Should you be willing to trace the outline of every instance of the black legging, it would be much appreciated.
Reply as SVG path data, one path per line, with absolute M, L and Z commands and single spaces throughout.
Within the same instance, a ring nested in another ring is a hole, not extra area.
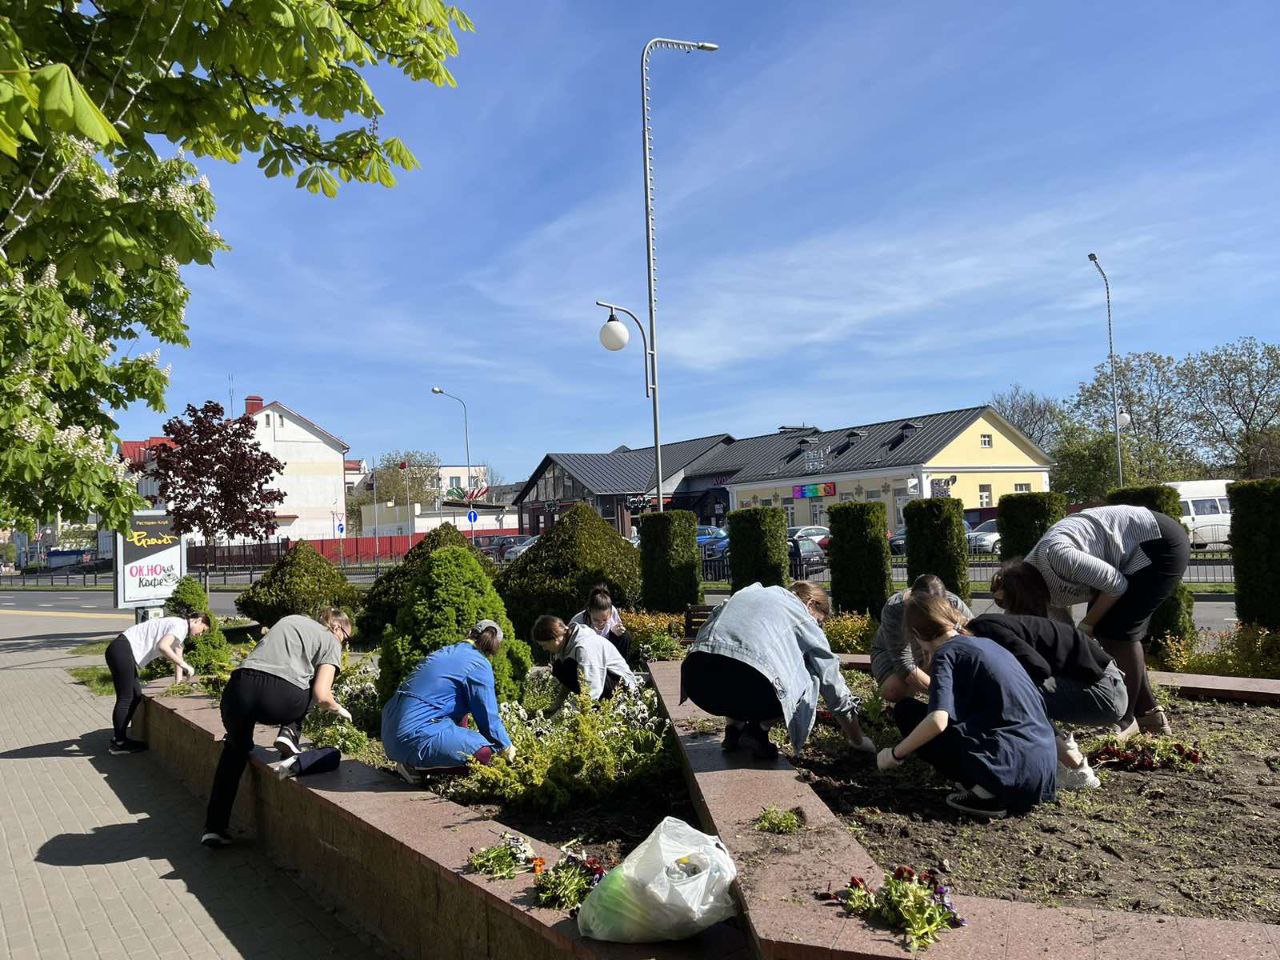
M 128 727 L 134 713 L 142 700 L 142 690 L 136 662 L 128 639 L 122 633 L 109 643 L 105 652 L 106 663 L 111 675 L 116 697 L 116 701 L 112 715 L 113 737 L 118 743 L 126 740 Z
M 256 670 L 241 668 L 234 671 L 223 692 L 221 703 L 221 715 L 226 733 L 223 750 L 215 774 L 206 819 L 206 831 L 223 833 L 227 831 L 240 780 L 253 748 L 253 732 L 256 723 L 276 725 L 300 724 L 310 705 L 311 693 L 282 678 Z
M 772 682 L 762 673 L 747 663 L 727 656 L 700 651 L 688 655 L 681 665 L 681 697 L 691 699 L 699 708 L 712 715 L 745 722 L 764 723 L 782 719 L 783 710 Z
M 1095 626 L 1094 634 L 1124 674 L 1130 709 L 1119 725 L 1127 726 L 1135 716 L 1147 713 L 1157 706 L 1147 675 L 1143 642 L 1147 640 L 1152 616 L 1160 605 L 1174 593 L 1189 564 L 1190 543 L 1186 531 L 1176 520 L 1157 512 L 1155 516 L 1162 537 L 1141 543 L 1139 547 L 1150 561 L 1150 565 L 1128 576 L 1128 588 Z
M 975 761 L 966 743 L 954 725 L 949 725 L 945 731 L 915 751 L 914 755 L 931 765 L 944 779 L 961 785 L 969 790 L 979 785 L 999 798 L 1002 792 L 1001 786 L 990 775 L 986 767 Z M 928 705 L 916 699 L 905 699 L 896 703 L 893 709 L 894 719 L 903 737 L 909 735 L 930 712 Z

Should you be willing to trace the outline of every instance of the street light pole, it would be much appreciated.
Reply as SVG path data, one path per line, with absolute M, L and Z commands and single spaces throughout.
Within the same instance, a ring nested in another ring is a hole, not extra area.
M 464 441 L 466 460 L 466 494 L 463 499 L 468 501 L 468 520 L 471 538 L 474 542 L 474 522 L 470 520 L 470 515 L 473 511 L 468 496 L 472 489 L 471 468 L 471 461 L 469 449 L 469 425 L 467 407 L 465 403 L 461 398 L 446 392 L 438 386 L 432 386 L 432 393 L 452 398 L 461 404 L 464 416 Z
M 1088 258 L 1093 264 L 1103 279 L 1106 303 L 1111 387 L 1113 406 L 1113 421 L 1116 449 L 1118 485 L 1123 487 L 1124 479 L 1121 435 L 1120 410 L 1118 400 L 1117 379 L 1114 346 L 1112 315 L 1109 281 L 1095 253 L 1089 253 Z

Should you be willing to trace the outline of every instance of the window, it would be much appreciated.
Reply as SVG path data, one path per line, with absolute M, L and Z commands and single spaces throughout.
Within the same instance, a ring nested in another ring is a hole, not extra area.
M 264 423 L 265 427 L 270 428 L 271 426 L 271 414 L 267 412 L 264 416 Z
M 1222 514 L 1227 515 L 1231 513 L 1231 506 L 1228 498 L 1224 497 L 1218 499 Z
M 462 480 L 461 476 L 455 475 L 451 475 L 449 478 L 449 488 L 458 488 L 462 486 Z
M 826 523 L 826 511 L 825 500 L 822 498 L 813 498 L 810 504 L 810 524 L 819 525 Z
M 791 526 L 795 524 L 795 508 L 793 503 L 791 504 L 784 504 L 783 508 L 786 514 L 787 522 L 788 526 Z
M 881 498 L 881 490 L 867 490 L 867 496 L 868 500 L 873 501 L 879 501 Z
M 990 507 L 992 504 L 992 486 L 989 484 L 979 484 L 979 508 Z
M 855 499 L 855 494 L 848 492 L 843 492 L 839 494 L 839 502 L 847 502 L 851 501 Z
M 1190 517 L 1192 514 L 1190 503 L 1185 500 L 1180 501 L 1181 517 Z
M 989 449 L 993 447 L 993 434 L 980 434 L 980 446 L 985 449 Z
M 1221 513 L 1217 500 L 1213 498 L 1193 499 L 1192 504 L 1196 516 L 1220 515 Z
M 1031 483 L 1015 483 L 1014 488 L 1014 493 L 1027 493 L 1031 492 Z

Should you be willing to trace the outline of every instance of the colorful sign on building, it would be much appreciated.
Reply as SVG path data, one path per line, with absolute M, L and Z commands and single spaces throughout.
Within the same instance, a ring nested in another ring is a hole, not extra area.
M 128 534 L 117 534 L 114 569 L 116 607 L 124 608 L 162 605 L 171 595 L 177 582 L 185 572 L 185 554 L 181 538 L 172 528 L 172 521 L 169 514 L 157 511 L 134 513 Z
M 796 499 L 802 499 L 822 497 L 832 497 L 836 495 L 836 485 L 833 481 L 828 483 L 800 485 L 792 486 L 792 497 Z

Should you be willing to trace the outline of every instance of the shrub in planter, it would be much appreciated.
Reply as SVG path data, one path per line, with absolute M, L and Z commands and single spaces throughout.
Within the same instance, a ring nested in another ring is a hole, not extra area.
M 519 635 L 528 636 L 534 621 L 542 614 L 552 614 L 567 621 L 584 607 L 591 587 L 599 583 L 606 584 L 617 608 L 629 608 L 635 605 L 641 590 L 639 554 L 633 546 L 587 504 L 580 503 L 570 507 L 551 530 L 542 534 L 534 545 L 501 571 L 495 584 Z
M 445 523 L 427 533 L 420 541 L 407 551 L 400 564 L 390 568 L 375 580 L 366 594 L 357 622 L 358 633 L 376 642 L 388 624 L 393 624 L 423 561 L 435 551 L 447 546 L 469 547 L 491 580 L 497 576 L 498 568 L 491 558 L 472 547 L 470 542 L 453 524 Z
M 690 511 L 676 510 L 644 515 L 639 518 L 642 585 L 642 604 L 646 610 L 675 613 L 684 611 L 688 605 L 701 603 L 701 558 L 697 540 L 697 517 Z
M 405 604 L 400 610 L 394 628 L 383 635 L 377 685 L 380 703 L 384 703 L 420 661 L 434 651 L 465 639 L 472 626 L 481 619 L 492 619 L 502 627 L 504 640 L 492 662 L 499 701 L 517 700 L 532 661 L 529 646 L 516 637 L 499 595 L 468 547 L 445 547 L 430 554 L 418 567 Z
M 359 589 L 349 583 L 340 571 L 306 542 L 301 540 L 271 566 L 258 581 L 237 597 L 236 606 L 240 613 L 269 627 L 285 616 L 295 614 L 314 616 L 326 607 L 336 606 L 351 611 L 358 607 L 361 597 Z
M 653 613 L 646 611 L 623 611 L 621 617 L 624 627 L 630 633 L 638 662 L 682 660 L 688 649 L 681 643 L 684 633 L 684 618 L 682 614 L 662 613 Z
M 789 582 L 789 554 L 786 534 L 787 528 L 786 513 L 779 507 L 750 507 L 732 511 L 728 517 L 728 530 L 730 541 L 730 562 L 731 590 L 735 592 L 758 581 L 766 586 L 785 585 Z
M 1153 615 L 1149 627 L 1149 636 L 1153 642 L 1153 648 L 1157 653 L 1170 636 L 1186 641 L 1198 635 L 1193 613 L 1194 597 L 1189 587 L 1180 582 L 1172 595 L 1163 602 Z M 1145 507 L 1179 520 L 1181 513 L 1179 493 L 1168 485 L 1156 484 L 1114 489 L 1107 494 L 1107 504 Z
M 1274 592 L 1280 577 L 1280 479 L 1235 482 L 1229 485 L 1227 491 L 1232 510 L 1231 542 L 1235 572 L 1237 614 L 1242 621 L 1280 631 L 1280 605 L 1276 601 Z
M 822 627 L 832 650 L 838 653 L 865 653 L 869 652 L 877 630 L 877 622 L 872 617 L 858 613 L 840 613 L 827 618 Z
M 1270 679 L 1280 679 L 1280 633 L 1252 624 L 1242 623 L 1229 630 L 1202 633 L 1196 632 L 1190 638 L 1171 637 L 1162 652 L 1161 661 L 1164 668 L 1175 672 Z
M 1002 561 L 1025 556 L 1052 525 L 1067 515 L 1068 502 L 1066 496 L 1057 492 L 1003 494 L 999 501 L 997 512 L 997 524 L 1000 537 L 1000 553 Z
M 208 596 L 198 579 L 188 575 L 179 580 L 165 606 L 165 611 L 168 616 L 187 617 L 201 613 L 209 614 L 211 627 L 201 637 L 190 637 L 185 641 L 183 649 L 184 658 L 201 674 L 229 673 L 232 665 L 232 653 L 231 646 L 216 615 L 210 610 Z M 167 659 L 159 658 L 152 662 L 164 664 L 160 675 L 172 672 L 172 665 Z
M 831 534 L 828 561 L 831 572 L 831 598 L 836 610 L 878 616 L 892 592 L 891 562 L 887 536 L 887 510 L 882 502 L 846 502 L 832 505 L 828 512 L 828 521 Z
M 926 498 L 909 502 L 903 508 L 906 530 L 908 583 L 923 574 L 934 574 L 940 578 L 948 589 L 967 603 L 971 598 L 968 547 L 963 524 L 963 503 L 957 498 Z

